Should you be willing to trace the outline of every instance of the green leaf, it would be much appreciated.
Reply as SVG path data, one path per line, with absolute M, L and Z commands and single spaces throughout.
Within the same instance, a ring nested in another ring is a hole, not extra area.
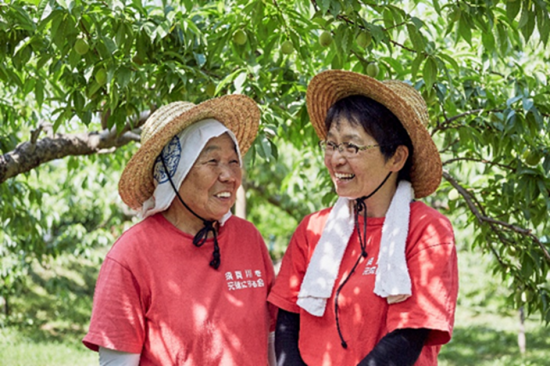
M 38 78 L 35 85 L 35 96 L 38 106 L 41 107 L 44 101 L 44 82 L 39 78 Z
M 409 36 L 414 48 L 417 52 L 423 52 L 425 47 L 425 43 L 423 38 L 421 34 L 418 30 L 416 26 L 412 24 L 407 24 L 407 28 Z
M 235 93 L 238 94 L 242 93 L 243 88 L 244 90 L 244 85 L 247 78 L 247 72 L 242 72 L 235 78 L 233 82 L 235 89 Z
M 78 113 L 82 111 L 84 107 L 85 101 L 84 97 L 80 91 L 76 91 L 74 92 L 73 93 L 73 105 L 75 109 L 77 112 Z
M 424 62 L 423 74 L 423 78 L 425 83 L 428 90 L 432 89 L 432 87 L 437 77 L 437 64 L 433 57 L 427 57 L 425 64 Z
M 444 64 L 444 60 L 445 61 L 451 65 L 457 74 L 459 73 L 460 69 L 458 64 L 456 60 L 452 57 L 444 53 L 440 53 L 438 54 L 439 58 L 443 59 L 442 61 Z
M 458 31 L 460 35 L 465 41 L 471 45 L 472 45 L 472 39 L 471 41 L 472 36 L 471 27 L 467 19 L 467 14 L 465 14 L 459 19 L 458 24 Z
M 540 36 L 540 40 L 543 45 L 545 46 L 547 45 L 550 33 L 550 20 L 549 16 L 548 11 L 544 11 L 541 9 L 537 9 L 536 11 L 537 23 L 537 28 L 539 32 Z
M 393 27 L 395 22 L 394 21 L 394 17 L 390 9 L 389 8 L 385 8 L 382 13 L 384 24 L 385 28 L 388 29 Z
M 506 4 L 506 14 L 511 23 L 514 19 L 515 19 L 520 10 L 522 1 L 507 1 Z
M 117 82 L 121 88 L 125 88 L 129 83 L 131 79 L 132 75 L 132 71 L 130 69 L 125 66 L 121 66 L 118 70 L 116 74 Z
M 536 15 L 533 10 L 529 10 L 527 13 L 527 21 L 524 27 L 521 28 L 521 31 L 524 37 L 526 43 L 529 40 L 534 30 L 535 24 Z

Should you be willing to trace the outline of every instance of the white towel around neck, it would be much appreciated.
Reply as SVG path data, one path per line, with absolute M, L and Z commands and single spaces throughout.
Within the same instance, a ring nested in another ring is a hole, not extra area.
M 331 211 L 320 239 L 315 249 L 303 280 L 298 297 L 297 305 L 313 315 L 320 317 L 324 314 L 326 302 L 332 293 L 339 270 L 342 258 L 354 229 L 354 220 L 352 200 L 340 197 Z M 376 273 L 374 293 L 387 299 L 388 304 L 404 301 L 411 295 L 411 283 L 405 256 L 405 246 L 409 228 L 410 208 L 410 203 L 415 194 L 409 181 L 400 181 L 384 220 Z

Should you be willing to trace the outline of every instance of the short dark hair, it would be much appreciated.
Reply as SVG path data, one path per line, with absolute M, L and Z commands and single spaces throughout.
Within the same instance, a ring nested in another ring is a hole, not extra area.
M 361 95 L 352 95 L 339 100 L 331 106 L 327 113 L 325 120 L 325 125 L 327 132 L 333 123 L 339 124 L 341 120 L 347 120 L 350 124 L 362 126 L 366 133 L 373 137 L 380 146 L 381 152 L 386 160 L 392 157 L 395 153 L 398 146 L 403 145 L 407 147 L 409 151 L 409 156 L 403 168 L 399 171 L 398 180 L 406 180 L 410 181 L 410 170 L 412 162 L 413 150 L 412 142 L 406 130 L 396 116 L 388 109 L 383 105 L 368 97 Z

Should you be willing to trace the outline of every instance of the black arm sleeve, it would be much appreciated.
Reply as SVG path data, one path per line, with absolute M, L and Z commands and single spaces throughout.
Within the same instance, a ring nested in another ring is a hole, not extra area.
M 357 366 L 412 366 L 418 358 L 422 350 L 425 341 L 430 331 L 429 329 L 418 329 L 407 328 L 403 329 L 398 329 L 384 336 L 373 349 Z
M 300 315 L 296 313 L 292 313 L 279 308 L 275 333 L 275 349 L 277 362 L 277 366 L 307 366 L 302 359 L 298 347 L 299 328 L 300 320 Z

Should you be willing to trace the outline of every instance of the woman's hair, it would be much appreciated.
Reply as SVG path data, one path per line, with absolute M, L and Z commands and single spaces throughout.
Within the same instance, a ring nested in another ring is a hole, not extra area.
M 362 126 L 366 133 L 373 137 L 380 146 L 381 152 L 386 160 L 392 157 L 395 153 L 398 146 L 403 145 L 407 147 L 409 151 L 409 155 L 403 168 L 399 171 L 398 180 L 406 180 L 410 181 L 410 170 L 412 162 L 413 150 L 413 146 L 410 138 L 407 132 L 401 123 L 395 115 L 383 105 L 366 96 L 358 95 L 352 95 L 339 100 L 331 106 L 327 113 L 325 120 L 325 125 L 327 132 L 333 123 L 339 123 L 343 120 L 347 120 L 350 124 Z

